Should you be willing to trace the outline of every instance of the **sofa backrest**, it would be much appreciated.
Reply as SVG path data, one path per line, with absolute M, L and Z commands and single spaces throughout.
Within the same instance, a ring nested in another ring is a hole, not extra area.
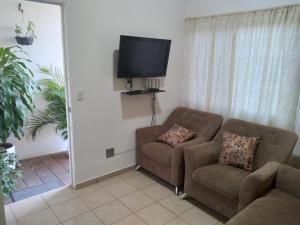
M 278 172 L 276 180 L 276 188 L 289 194 L 299 199 L 300 199 L 300 170 L 286 165 L 281 165 L 281 166 Z
M 164 124 L 165 126 L 170 127 L 176 123 L 184 127 L 197 133 L 197 137 L 201 136 L 207 140 L 211 140 L 221 127 L 223 121 L 223 117 L 220 115 L 207 112 L 204 112 L 196 110 L 183 107 L 178 107 L 173 111 L 167 119 Z
M 256 152 L 254 167 L 255 170 L 263 166 L 270 161 L 276 161 L 282 163 L 286 162 L 289 158 L 298 139 L 297 135 L 293 132 L 277 128 L 262 125 L 258 124 L 237 119 L 228 119 L 224 124 L 216 136 L 214 140 L 220 143 L 224 142 L 223 141 L 223 133 L 224 131 L 233 133 L 239 135 L 249 137 L 259 137 L 260 139 Z

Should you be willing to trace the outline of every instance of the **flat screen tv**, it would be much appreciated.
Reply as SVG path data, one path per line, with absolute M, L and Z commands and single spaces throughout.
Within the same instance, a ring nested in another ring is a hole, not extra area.
M 119 57 L 117 78 L 127 78 L 150 77 L 155 77 L 166 76 L 169 54 L 170 50 L 171 40 L 149 38 L 128 36 L 120 35 Z

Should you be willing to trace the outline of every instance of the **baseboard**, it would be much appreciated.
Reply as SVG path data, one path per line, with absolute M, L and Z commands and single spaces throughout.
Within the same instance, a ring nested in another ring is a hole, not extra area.
M 74 188 L 77 189 L 79 189 L 90 185 L 93 184 L 97 183 L 112 177 L 125 173 L 132 170 L 136 167 L 136 164 L 133 164 L 133 165 L 123 168 L 119 170 L 114 171 L 107 174 L 103 175 L 99 177 L 94 178 L 87 181 L 86 181 L 76 184 Z
M 69 151 L 67 150 L 65 150 L 63 151 L 50 153 L 37 155 L 30 155 L 24 158 L 22 157 L 17 159 L 22 160 L 28 160 L 37 158 L 41 157 L 52 156 L 56 156 L 65 155 L 65 154 L 69 155 Z

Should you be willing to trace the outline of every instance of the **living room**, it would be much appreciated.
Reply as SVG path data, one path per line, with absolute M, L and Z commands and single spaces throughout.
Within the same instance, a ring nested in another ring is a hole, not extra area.
M 294 133 L 299 134 L 298 106 L 300 77 L 299 64 L 299 0 L 237 1 L 180 0 L 152 1 L 136 0 L 118 1 L 114 0 L 88 1 L 43 0 L 38 2 L 62 6 L 66 81 L 67 93 L 70 97 L 68 108 L 70 143 L 70 158 L 72 183 L 70 188 L 65 188 L 46 193 L 14 203 L 5 207 L 8 224 L 195 224 L 221 224 L 236 216 L 243 216 L 254 201 L 267 192 L 262 189 L 240 212 L 227 209 L 236 207 L 233 203 L 229 206 L 219 199 L 214 202 L 196 197 L 210 194 L 186 186 L 184 177 L 190 170 L 182 166 L 181 171 L 183 183 L 177 186 L 163 178 L 164 167 L 155 167 L 153 163 L 143 164 L 137 160 L 136 130 L 151 125 L 162 125 L 179 106 L 202 112 L 201 116 L 209 117 L 212 131 L 202 133 L 208 134 L 202 144 L 195 141 L 195 146 L 204 144 L 213 140 L 231 118 L 241 119 L 258 125 L 240 133 L 239 129 L 230 129 L 231 133 L 252 138 L 264 138 L 252 130 L 269 128 L 265 132 L 280 132 L 274 127 L 288 130 L 270 141 L 272 145 L 281 144 L 281 138 L 287 140 L 278 159 L 273 151 L 269 161 L 278 161 L 300 169 L 300 148 L 296 144 Z M 158 39 L 171 40 L 170 49 L 165 77 L 153 78 L 133 78 L 133 89 L 142 89 L 150 83 L 166 92 L 131 95 L 122 94 L 130 84 L 131 79 L 118 78 L 118 52 L 120 44 L 120 35 Z M 299 209 L 299 172 L 276 163 L 271 165 L 269 170 L 274 172 L 272 183 L 278 182 L 278 188 L 293 196 L 293 203 L 286 203 L 286 208 Z M 241 219 L 235 223 L 229 220 L 228 224 L 299 224 L 299 214 L 288 214 L 278 211 L 267 219 L 252 223 Z M 19 3 L 24 1 L 5 0 L 1 3 L 0 16 L 4 20 L 13 19 Z M 192 116 L 185 114 L 181 122 L 175 119 L 169 120 L 169 128 L 176 123 L 188 129 L 198 124 L 190 119 L 196 117 L 194 110 Z M 14 42 L 13 27 L 3 25 L 0 29 L 10 37 L 0 35 L 0 45 L 9 38 Z M 296 174 L 291 181 L 284 175 L 290 173 Z M 287 182 L 293 191 L 286 189 L 281 182 Z M 137 171 L 133 171 L 137 164 L 143 167 Z M 228 194 L 237 188 L 230 185 Z M 164 157 L 163 151 L 154 157 Z M 213 179 L 214 172 L 207 177 Z M 216 209 L 211 205 L 223 206 Z M 255 172 L 259 170 L 255 163 Z M 270 190 L 276 189 L 277 183 Z M 210 118 L 211 114 L 219 116 Z M 168 154 L 164 159 L 169 161 Z M 208 151 L 208 147 L 200 152 Z M 158 151 L 150 148 L 150 152 Z M 187 120 L 190 125 L 184 125 Z M 217 181 L 217 186 L 223 184 Z M 246 188 L 245 193 L 251 192 Z M 185 159 L 194 157 L 190 155 Z

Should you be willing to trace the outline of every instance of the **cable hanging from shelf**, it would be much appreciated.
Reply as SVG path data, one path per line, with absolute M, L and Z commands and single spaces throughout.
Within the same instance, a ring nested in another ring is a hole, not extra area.
M 152 113 L 151 126 L 157 125 L 156 124 L 156 93 L 152 93 Z

